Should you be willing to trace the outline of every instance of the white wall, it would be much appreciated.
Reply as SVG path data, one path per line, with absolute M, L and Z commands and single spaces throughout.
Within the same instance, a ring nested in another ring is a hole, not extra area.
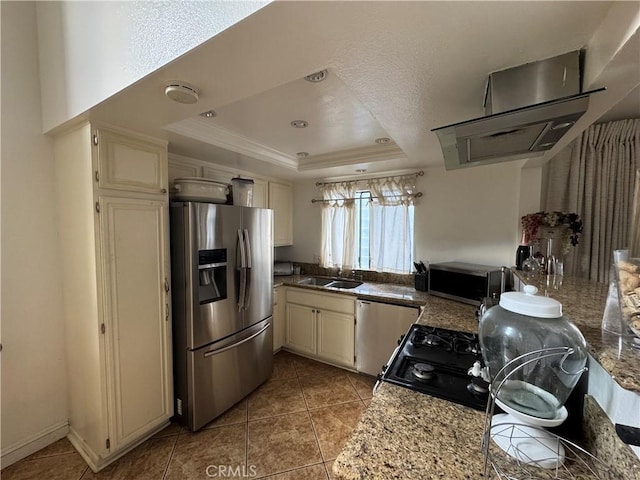
M 415 209 L 415 258 L 434 262 L 457 260 L 490 265 L 513 265 L 519 239 L 521 214 L 539 211 L 540 183 L 540 168 L 521 169 L 523 161 L 519 161 L 447 172 L 443 169 L 427 169 L 424 176 L 418 179 L 418 188 L 424 195 L 417 203 Z M 319 255 L 321 230 L 321 204 L 312 204 L 311 199 L 318 196 L 318 190 L 313 180 L 294 183 L 294 244 L 289 251 L 291 261 L 314 262 L 314 256 Z
M 63 338 L 62 295 L 60 284 L 57 235 L 55 219 L 53 179 L 53 156 L 50 140 L 42 135 L 35 7 L 34 2 L 0 2 L 1 20 L 1 110 L 2 132 L 1 154 L 2 162 L 1 195 L 1 270 L 2 362 L 0 403 L 2 467 L 66 434 L 67 424 L 66 375 Z
M 43 129 L 47 131 L 80 114 L 249 15 L 269 2 L 263 1 L 198 1 L 162 2 L 134 1 L 130 2 L 94 1 L 88 2 L 65 1 L 61 2 L 37 2 L 40 55 L 40 68 L 42 75 Z

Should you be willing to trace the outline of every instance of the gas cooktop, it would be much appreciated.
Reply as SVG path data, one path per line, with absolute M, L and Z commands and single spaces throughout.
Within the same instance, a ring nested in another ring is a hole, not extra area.
M 471 376 L 467 373 L 476 361 L 483 361 L 477 334 L 459 332 L 417 324 L 413 324 L 410 328 L 387 365 L 383 369 L 381 380 L 480 410 L 485 410 L 488 397 L 488 384 L 480 378 Z

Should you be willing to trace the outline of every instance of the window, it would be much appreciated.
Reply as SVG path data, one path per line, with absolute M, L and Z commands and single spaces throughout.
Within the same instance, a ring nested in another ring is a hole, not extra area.
M 329 268 L 370 270 L 395 273 L 411 273 L 413 258 L 414 208 L 415 186 L 406 180 L 416 176 L 408 176 L 369 180 L 365 182 L 343 182 L 323 185 L 322 246 L 321 257 L 322 265 Z

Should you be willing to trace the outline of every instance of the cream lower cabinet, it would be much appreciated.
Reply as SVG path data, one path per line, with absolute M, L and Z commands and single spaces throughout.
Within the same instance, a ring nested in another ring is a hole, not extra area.
M 286 295 L 286 347 L 291 350 L 336 364 L 349 367 L 353 367 L 355 363 L 354 315 L 355 309 L 355 302 L 352 297 L 341 295 L 318 293 L 302 289 L 288 288 Z
M 94 140 L 104 138 L 87 124 L 54 138 L 54 150 L 64 303 L 67 355 L 70 441 L 94 471 L 100 470 L 167 425 L 173 413 L 173 399 L 168 240 L 168 199 L 166 193 L 149 194 L 150 186 L 136 190 L 135 182 L 144 177 L 143 166 L 149 164 L 149 179 L 161 178 L 156 188 L 161 188 L 166 175 L 166 165 L 149 161 L 149 153 L 161 149 L 161 141 L 131 155 L 132 161 L 144 159 L 133 171 L 131 182 L 127 181 L 127 168 L 117 168 L 118 188 L 99 188 L 100 171 L 111 168 L 108 148 L 99 149 Z M 128 150 L 149 141 L 133 134 L 125 149 L 117 149 L 117 162 L 121 167 L 126 161 Z M 118 142 L 128 135 L 118 131 Z M 158 175 L 157 168 L 165 170 Z
M 275 352 L 281 349 L 285 342 L 285 331 L 286 327 L 284 303 L 284 287 L 280 286 L 274 288 L 273 319 L 273 351 Z

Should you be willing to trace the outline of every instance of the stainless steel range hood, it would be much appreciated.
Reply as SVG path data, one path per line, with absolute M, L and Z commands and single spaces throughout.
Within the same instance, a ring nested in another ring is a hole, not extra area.
M 552 148 L 587 110 L 590 94 L 604 90 L 604 88 L 581 93 L 580 51 L 574 51 L 563 55 L 490 74 L 485 95 L 485 112 L 486 116 L 433 129 L 437 135 L 443 151 L 446 169 L 450 170 L 538 156 Z

